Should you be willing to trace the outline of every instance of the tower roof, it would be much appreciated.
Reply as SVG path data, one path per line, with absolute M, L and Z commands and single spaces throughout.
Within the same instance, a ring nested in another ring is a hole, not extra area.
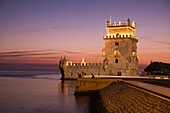
M 114 22 L 113 24 L 109 24 L 110 25 L 106 26 L 107 28 L 120 27 L 129 27 L 133 29 L 136 29 L 136 26 L 135 25 L 130 23 L 130 19 L 128 18 L 126 22 L 127 23 L 124 23 L 120 21 L 118 23 Z M 109 23 L 109 18 L 107 22 L 108 23 Z

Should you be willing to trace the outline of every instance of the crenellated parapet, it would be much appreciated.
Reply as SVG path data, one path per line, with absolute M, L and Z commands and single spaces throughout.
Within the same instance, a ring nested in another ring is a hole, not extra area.
M 121 35 L 115 34 L 117 35 L 107 35 L 103 36 L 104 41 L 105 40 L 112 39 L 127 39 L 132 38 L 137 40 L 139 39 L 135 36 L 129 35 L 130 34 L 126 35 Z
M 62 58 L 61 57 L 60 64 L 59 63 L 60 67 L 67 67 L 72 68 L 70 67 L 75 68 L 83 68 L 81 69 L 85 68 L 83 69 L 88 68 L 99 68 L 103 66 L 103 64 L 101 63 L 87 63 L 84 61 L 84 57 L 81 63 L 74 63 L 69 59 L 68 61 L 65 56 L 64 59 Z
M 128 19 L 126 22 L 127 23 L 124 23 L 120 21 L 117 23 L 118 22 L 114 22 L 112 25 L 110 21 L 112 20 L 109 21 L 109 19 L 106 23 L 106 29 L 112 27 L 130 27 L 134 29 L 136 29 L 136 23 L 133 21 L 132 25 L 129 18 Z
M 101 63 L 68 63 L 67 67 L 72 68 L 79 68 L 83 69 L 84 67 L 84 69 L 89 68 L 100 68 L 104 65 Z
M 133 20 L 133 23 L 131 23 L 129 17 L 127 21 L 125 22 L 127 23 L 124 23 L 120 21 L 119 22 L 119 23 L 114 22 L 114 24 L 110 24 L 112 23 L 108 20 L 106 23 L 107 36 L 108 35 L 117 35 L 115 34 L 119 33 L 119 35 L 130 35 L 135 36 L 136 26 L 136 24 Z
M 136 28 L 136 24 L 134 23 L 128 25 L 125 23 L 121 23 L 121 21 L 118 23 L 115 22 L 114 24 L 109 24 L 108 28 L 109 27 L 128 27 L 128 26 L 134 29 Z

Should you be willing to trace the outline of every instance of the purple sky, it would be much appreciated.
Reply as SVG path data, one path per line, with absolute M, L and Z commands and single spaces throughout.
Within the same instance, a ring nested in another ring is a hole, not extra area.
M 83 56 L 87 62 L 102 62 L 101 50 L 104 46 L 103 35 L 106 35 L 105 24 L 111 13 L 112 17 L 112 23 L 115 21 L 126 21 L 128 17 L 136 22 L 137 26 L 136 35 L 139 39 L 138 46 L 138 54 L 139 62 L 140 66 L 144 66 L 149 64 L 151 60 L 156 61 L 160 61 L 170 63 L 170 16 L 170 0 L 1 0 L 0 3 L 0 64 L 2 69 L 8 69 L 9 63 L 16 64 L 33 64 L 34 68 L 36 63 L 39 67 L 36 68 L 43 68 L 45 64 L 50 67 L 49 64 L 57 64 L 61 56 L 65 54 L 70 57 L 72 61 L 76 62 L 80 62 Z M 4 64 L 7 64 L 6 67 L 3 67 Z M 9 70 L 13 67 L 9 66 Z M 42 66 L 38 64 L 43 64 L 43 67 Z

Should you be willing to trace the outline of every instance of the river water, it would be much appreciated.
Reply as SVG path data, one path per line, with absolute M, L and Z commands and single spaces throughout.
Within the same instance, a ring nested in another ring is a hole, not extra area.
M 68 80 L 64 82 L 60 80 L 61 74 L 59 73 L 36 72 L 10 72 L 2 71 L 4 72 L 0 72 L 0 113 L 83 113 L 87 111 L 87 109 L 88 97 L 84 96 L 77 97 L 74 96 L 74 92 L 76 84 L 76 81 L 72 81 Z

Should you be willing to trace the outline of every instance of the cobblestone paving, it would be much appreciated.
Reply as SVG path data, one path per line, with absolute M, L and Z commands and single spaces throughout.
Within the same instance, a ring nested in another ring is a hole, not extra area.
M 154 113 L 170 113 L 170 102 L 167 101 L 160 98 L 147 93 L 132 87 L 122 82 L 118 82 L 120 83 L 114 83 L 103 89 L 95 92 L 94 94 L 90 96 L 89 105 L 89 112 L 92 113 L 115 113 L 113 112 L 120 113 L 130 113 L 128 112 L 135 113 L 149 113 L 147 112 Z

